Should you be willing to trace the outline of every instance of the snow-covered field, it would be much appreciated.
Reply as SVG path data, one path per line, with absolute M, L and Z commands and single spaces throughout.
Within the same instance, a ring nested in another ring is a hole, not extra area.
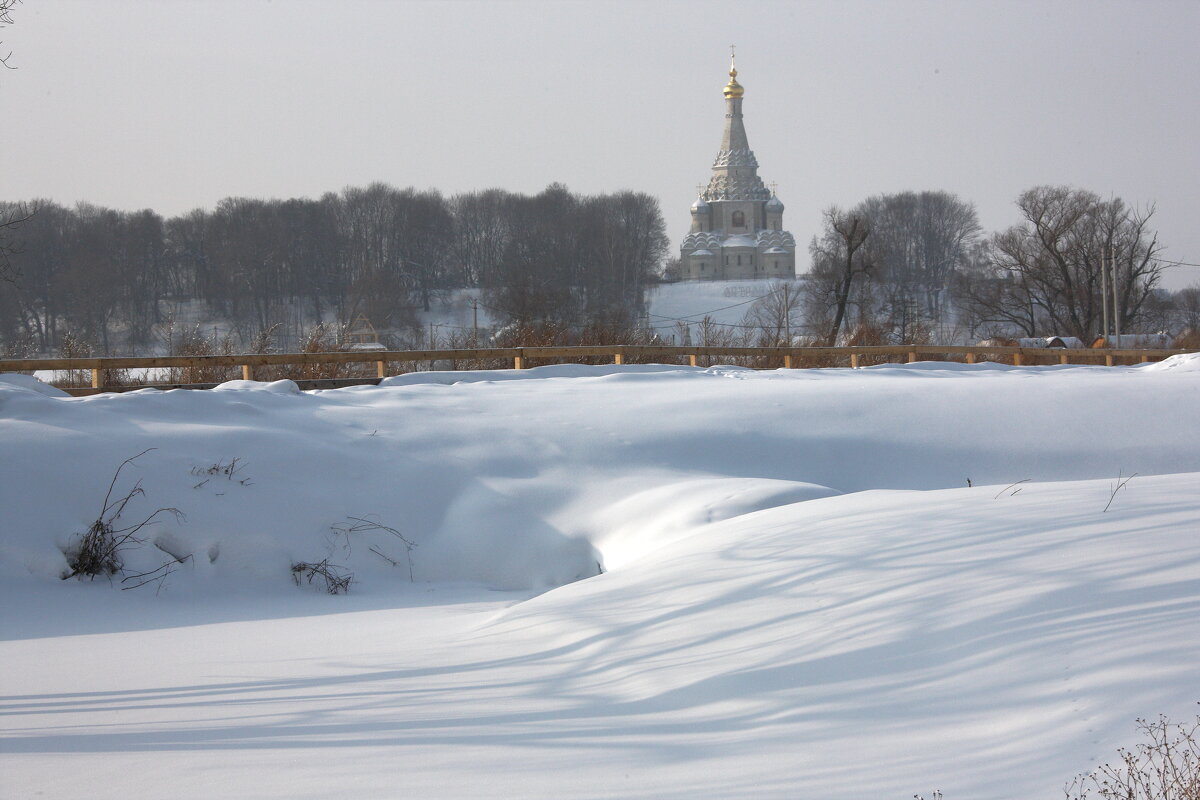
M 1200 682 L 1200 354 L 1134 368 L 924 364 L 863 369 L 759 372 L 730 368 L 556 366 L 527 371 L 409 374 L 375 386 L 299 394 L 292 384 L 231 383 L 211 392 L 142 392 L 69 399 L 22 376 L 0 377 L 0 796 L 70 798 L 845 798 L 908 798 L 940 788 L 946 800 L 1059 797 L 1063 783 L 1134 741 L 1136 716 L 1194 716 Z M 169 568 L 163 581 L 61 580 L 73 541 L 96 519 L 119 463 L 148 449 L 117 476 L 113 497 L 142 482 L 118 522 L 134 522 L 170 506 L 125 554 L 125 575 Z M 349 595 L 294 584 L 290 564 L 325 559 L 354 574 Z

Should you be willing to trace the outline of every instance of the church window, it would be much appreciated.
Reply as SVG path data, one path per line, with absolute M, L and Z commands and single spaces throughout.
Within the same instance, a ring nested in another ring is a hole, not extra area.
M 737 228 L 745 226 L 745 214 L 741 211 L 733 211 L 731 226 Z

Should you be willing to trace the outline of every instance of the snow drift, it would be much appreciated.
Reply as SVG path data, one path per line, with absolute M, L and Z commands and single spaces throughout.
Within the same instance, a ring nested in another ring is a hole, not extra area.
M 0 764 L 18 795 L 144 796 L 128 780 L 170 780 L 174 797 L 208 796 L 229 786 L 248 796 L 394 796 L 397 790 L 428 797 L 902 797 L 940 787 L 948 800 L 1045 795 L 1127 742 L 1136 715 L 1192 713 L 1200 654 L 1200 357 L 1187 356 L 1132 368 L 921 364 L 862 369 L 758 372 L 730 367 L 610 366 L 396 376 L 375 387 L 301 393 L 290 383 L 231 382 L 211 392 L 150 390 L 72 400 L 20 376 L 0 380 L 0 593 L 6 612 Z M 123 593 L 121 581 L 61 581 L 72 539 L 95 519 L 119 463 L 146 450 L 117 477 L 118 492 L 141 482 L 128 519 L 173 506 L 186 518 L 154 525 L 125 557 L 128 574 L 170 566 L 166 579 Z M 289 565 L 326 559 L 355 574 L 347 597 L 327 597 L 293 585 Z

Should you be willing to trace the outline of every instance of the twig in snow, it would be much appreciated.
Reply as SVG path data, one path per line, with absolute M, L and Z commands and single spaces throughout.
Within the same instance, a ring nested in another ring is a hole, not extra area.
M 1102 512 L 1103 513 L 1108 511 L 1117 493 L 1128 484 L 1129 481 L 1139 473 L 1132 473 L 1128 478 L 1121 480 L 1121 470 L 1119 472 L 1117 485 L 1111 487 L 1110 497 Z
M 1027 478 L 1010 485 L 996 494 L 993 499 L 997 499 L 1005 493 L 1014 487 L 1030 481 L 1032 479 Z M 1009 496 L 1015 495 L 1022 489 L 1018 489 Z

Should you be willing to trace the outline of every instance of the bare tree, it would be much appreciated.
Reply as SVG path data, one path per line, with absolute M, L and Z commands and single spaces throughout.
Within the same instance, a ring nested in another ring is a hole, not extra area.
M 759 346 L 790 346 L 801 327 L 800 323 L 801 301 L 803 297 L 802 287 L 794 282 L 781 282 L 774 285 L 766 295 L 751 305 L 743 320 L 743 324 L 760 332 Z
M 17 277 L 17 273 L 12 264 L 12 256 L 18 252 L 19 244 L 12 238 L 19 227 L 30 219 L 36 211 L 36 206 L 24 203 L 0 203 L 0 281 L 14 283 Z
M 994 308 L 998 316 L 1016 317 L 1012 309 L 1022 307 L 1022 317 L 1037 325 L 1043 319 L 1053 328 L 1052 333 L 1066 334 L 1088 340 L 1099 331 L 1103 299 L 1102 294 L 1105 273 L 1115 261 L 1122 330 L 1134 331 L 1147 299 L 1158 282 L 1165 265 L 1158 257 L 1161 247 L 1149 224 L 1154 212 L 1153 205 L 1143 212 L 1129 207 L 1118 197 L 1104 202 L 1095 193 L 1063 187 L 1040 186 L 1023 193 L 1017 203 L 1025 222 L 996 235 L 992 242 L 992 276 L 1007 281 L 1018 289 L 999 292 L 992 299 L 976 298 Z
M 859 206 L 860 212 L 870 221 L 871 235 L 868 245 L 870 260 L 877 268 L 871 276 L 871 283 L 887 322 L 880 321 L 898 341 L 912 341 L 917 331 L 942 322 L 944 300 L 955 273 L 965 266 L 981 231 L 974 206 L 943 190 L 882 195 L 870 198 Z
M 874 268 L 869 252 L 864 248 L 871 234 L 871 226 L 864 213 L 857 208 L 847 212 L 833 206 L 823 213 L 823 233 L 812 240 L 810 247 L 813 263 L 809 284 L 809 311 L 819 320 L 832 308 L 832 320 L 828 321 L 829 330 L 825 337 L 827 346 L 835 346 L 847 315 L 856 278 L 869 275 Z
M 0 29 L 14 24 L 11 15 L 12 9 L 22 0 L 0 0 Z M 11 51 L 0 55 L 0 67 L 11 69 L 16 69 L 16 67 L 10 63 L 11 55 Z

